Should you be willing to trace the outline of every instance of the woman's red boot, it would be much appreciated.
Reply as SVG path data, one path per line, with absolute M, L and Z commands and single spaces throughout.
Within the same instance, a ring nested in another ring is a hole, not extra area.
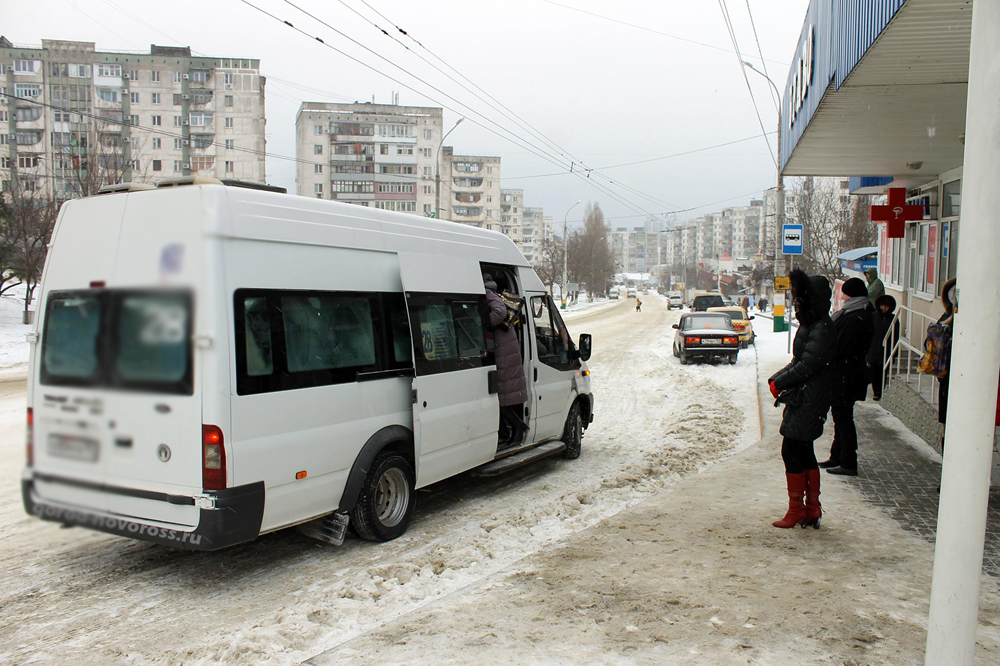
M 789 500 L 789 507 L 787 513 L 781 520 L 773 522 L 773 526 L 780 528 L 792 528 L 797 525 L 804 522 L 807 518 L 807 511 L 803 500 L 806 490 L 806 473 L 792 474 L 786 473 L 786 481 Z
M 820 520 L 822 516 L 822 511 L 819 499 L 820 491 L 820 473 L 819 469 L 805 471 L 806 481 L 806 500 L 805 502 L 807 515 L 805 521 L 801 524 L 804 528 L 810 526 L 816 529 L 820 529 Z

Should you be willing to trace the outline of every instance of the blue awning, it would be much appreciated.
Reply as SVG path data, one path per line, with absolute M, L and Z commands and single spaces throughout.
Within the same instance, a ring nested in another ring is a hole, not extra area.
M 865 247 L 847 251 L 837 255 L 837 258 L 843 261 L 857 261 L 869 256 L 877 255 L 878 251 L 878 247 Z

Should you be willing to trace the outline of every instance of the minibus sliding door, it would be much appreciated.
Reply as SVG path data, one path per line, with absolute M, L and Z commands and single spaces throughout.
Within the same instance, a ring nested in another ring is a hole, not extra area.
M 413 343 L 415 374 L 412 385 L 414 438 L 416 453 L 417 487 L 422 487 L 492 460 L 496 456 L 499 418 L 498 396 L 490 391 L 489 374 L 496 366 L 486 364 L 486 347 L 481 304 L 486 294 L 478 262 L 438 255 L 399 253 L 400 268 Z

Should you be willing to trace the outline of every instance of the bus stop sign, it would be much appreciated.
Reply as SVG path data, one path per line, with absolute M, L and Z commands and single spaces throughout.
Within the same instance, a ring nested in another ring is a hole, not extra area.
M 782 228 L 782 253 L 785 255 L 803 255 L 803 235 L 804 237 L 803 225 L 799 224 L 784 224 Z

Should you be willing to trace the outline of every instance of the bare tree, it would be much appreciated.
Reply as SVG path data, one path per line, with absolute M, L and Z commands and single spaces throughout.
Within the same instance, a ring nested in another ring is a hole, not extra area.
M 542 282 L 548 286 L 550 294 L 554 283 L 561 281 L 564 249 L 562 238 L 554 234 L 550 234 L 541 241 L 541 251 L 534 267 Z
M 21 284 L 14 271 L 17 262 L 16 257 L 17 237 L 16 233 L 17 227 L 14 221 L 14 215 L 12 207 L 8 201 L 8 197 L 0 196 L 0 296 Z
M 867 220 L 868 197 L 854 197 L 840 187 L 840 181 L 835 179 L 806 178 L 794 188 L 797 220 L 804 226 L 803 255 L 795 259 L 795 265 L 810 273 L 823 275 L 832 280 L 844 276 L 838 255 L 847 250 L 871 245 L 874 241 L 874 227 Z
M 10 243 L 12 249 L 10 274 L 26 286 L 24 318 L 26 324 L 30 304 L 41 275 L 47 251 L 47 244 L 53 230 L 58 212 L 58 202 L 52 197 L 47 195 L 36 176 L 21 177 L 15 173 L 11 181 L 12 187 L 11 196 L 4 206 L 4 227 L 8 234 L 5 243 Z
M 568 253 L 569 272 L 574 280 L 584 284 L 590 293 L 604 293 L 615 271 L 615 263 L 610 244 L 610 229 L 605 222 L 599 203 L 587 203 L 584 218 L 584 229 L 579 232 L 574 232 L 570 238 Z

